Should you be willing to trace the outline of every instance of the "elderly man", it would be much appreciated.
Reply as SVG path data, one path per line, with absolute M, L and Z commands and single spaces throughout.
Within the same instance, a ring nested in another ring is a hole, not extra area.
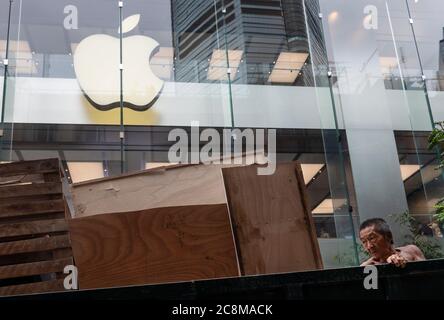
M 370 254 L 371 258 L 361 264 L 361 266 L 382 264 L 386 263 L 393 264 L 398 267 L 404 267 L 407 262 L 426 260 L 421 250 L 416 245 L 409 245 L 402 247 L 394 248 L 393 243 L 393 237 L 389 226 L 385 220 L 377 218 L 367 220 L 360 225 L 360 239 L 366 251 Z

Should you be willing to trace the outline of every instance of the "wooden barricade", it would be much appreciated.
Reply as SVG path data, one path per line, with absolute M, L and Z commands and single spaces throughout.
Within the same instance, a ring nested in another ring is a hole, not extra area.
M 64 200 L 58 159 L 16 162 L 0 165 L 0 296 L 24 294 L 63 290 L 64 267 L 73 264 L 73 260 Z
M 91 181 L 71 186 L 74 212 L 68 217 L 63 193 L 58 159 L 0 164 L 0 295 L 8 295 L 63 290 L 63 268 L 73 263 L 73 256 L 79 272 L 79 289 L 85 289 L 210 279 L 322 269 L 322 263 L 311 214 L 308 209 L 301 167 L 297 162 L 278 164 L 275 173 L 269 176 L 257 175 L 259 165 L 243 166 L 226 166 L 182 165 L 146 170 L 141 172 Z

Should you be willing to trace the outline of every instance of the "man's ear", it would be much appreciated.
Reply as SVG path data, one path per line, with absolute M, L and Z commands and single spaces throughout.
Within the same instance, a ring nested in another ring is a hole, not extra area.
M 391 245 L 395 244 L 393 243 L 393 239 L 386 235 L 384 235 L 384 239 L 387 240 L 385 241 Z

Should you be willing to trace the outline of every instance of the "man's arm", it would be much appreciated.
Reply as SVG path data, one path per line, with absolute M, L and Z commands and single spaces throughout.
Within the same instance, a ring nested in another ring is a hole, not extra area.
M 362 263 L 361 264 L 360 266 L 362 266 L 375 265 L 376 263 L 373 258 L 371 258 Z
M 401 253 L 405 256 L 408 261 L 422 261 L 426 260 L 426 259 L 422 251 L 415 245 L 410 245 L 400 248 L 401 249 Z
M 399 267 L 404 268 L 406 264 L 409 260 L 405 257 L 405 255 L 400 252 L 396 252 L 398 253 L 393 254 L 387 258 L 387 263 L 395 265 L 397 267 Z
M 405 267 L 406 263 L 408 262 L 421 261 L 425 260 L 425 258 L 422 252 L 417 246 L 413 245 L 408 245 L 408 246 L 397 248 L 397 253 L 394 254 L 390 256 L 387 260 L 388 263 L 396 265 L 398 267 Z

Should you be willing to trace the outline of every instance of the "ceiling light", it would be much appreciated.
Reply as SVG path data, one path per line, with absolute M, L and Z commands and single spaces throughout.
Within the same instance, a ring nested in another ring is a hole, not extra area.
M 333 11 L 333 12 L 329 14 L 328 19 L 329 23 L 331 23 L 335 22 L 338 18 L 339 14 L 338 11 Z
M 418 165 L 400 165 L 402 180 L 405 181 L 409 178 L 415 174 L 420 170 L 420 166 Z
M 298 76 L 300 71 L 303 67 L 306 62 L 309 55 L 308 53 L 281 52 L 277 60 L 269 77 L 268 81 L 272 83 L 287 83 L 291 84 L 295 81 Z
M 325 165 L 326 164 L 301 164 L 304 180 L 305 184 L 307 185 L 322 169 Z
M 227 59 L 228 55 L 229 66 L 232 72 L 232 76 L 231 80 L 233 80 L 236 76 L 239 65 L 242 58 L 243 52 L 242 50 L 228 50 L 228 53 L 224 50 L 214 50 L 210 62 L 210 67 L 206 77 L 210 80 L 228 80 L 227 73 L 228 68 Z
M 75 183 L 91 180 L 102 178 L 104 177 L 104 168 L 102 162 L 68 162 L 67 164 L 69 169 L 70 175 L 74 184 Z
M 160 47 L 156 54 L 155 53 L 151 59 L 151 68 L 154 73 L 159 77 L 165 79 L 171 79 L 171 73 L 173 69 L 174 49 L 171 47 Z
M 10 54 L 13 58 L 10 58 L 10 65 L 17 74 L 24 75 L 32 75 L 37 73 L 37 69 L 33 61 L 33 55 L 31 51 L 30 46 L 28 41 L 14 41 L 12 40 L 8 43 L 10 44 L 9 48 Z M 3 59 L 6 55 L 6 40 L 0 40 L 0 57 Z
M 398 59 L 397 61 L 396 57 L 391 57 L 387 56 L 389 57 L 381 57 L 379 58 L 379 62 L 382 73 L 390 73 L 394 70 L 392 69 L 397 69 L 398 65 Z
M 333 214 L 334 212 L 333 201 L 330 197 L 330 199 L 326 199 L 321 202 L 312 212 L 312 214 Z

